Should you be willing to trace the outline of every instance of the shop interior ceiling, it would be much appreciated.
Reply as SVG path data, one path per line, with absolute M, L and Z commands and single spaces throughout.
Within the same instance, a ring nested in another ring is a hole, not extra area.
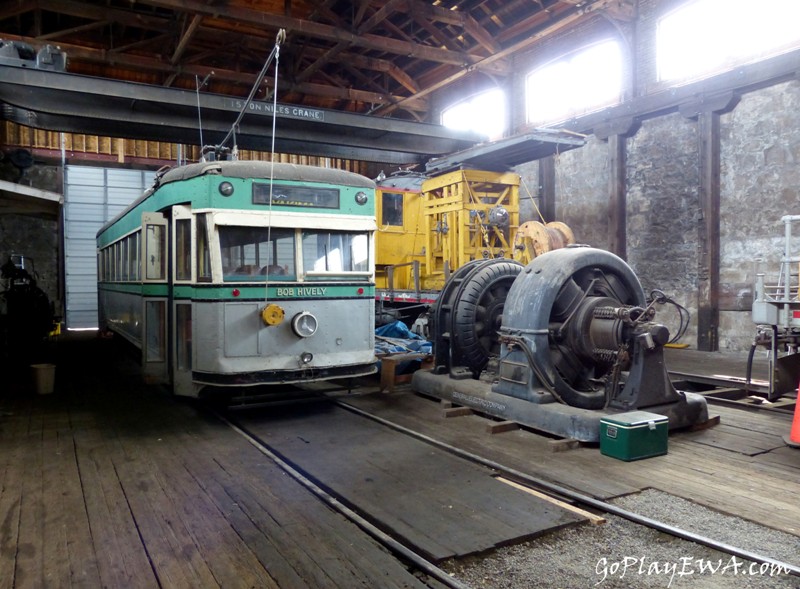
M 287 38 L 281 46 L 276 99 L 281 104 L 362 115 L 396 122 L 431 123 L 431 98 L 437 91 L 478 76 L 500 84 L 510 73 L 514 56 L 584 20 L 601 16 L 623 23 L 634 18 L 635 0 L 316 0 L 6 0 L 0 9 L 0 39 L 23 42 L 38 48 L 46 44 L 59 47 L 68 57 L 68 73 L 195 92 L 199 81 L 206 80 L 201 92 L 234 97 L 247 97 L 282 28 Z M 274 70 L 262 80 L 254 99 L 258 101 L 273 101 Z M 448 150 L 470 146 L 468 137 L 447 146 Z

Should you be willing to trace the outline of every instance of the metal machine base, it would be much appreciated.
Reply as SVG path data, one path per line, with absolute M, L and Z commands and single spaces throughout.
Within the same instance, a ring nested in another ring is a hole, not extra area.
M 475 409 L 477 411 L 562 437 L 585 442 L 599 443 L 600 419 L 623 411 L 582 409 L 557 402 L 549 393 L 543 391 L 539 399 L 527 400 L 492 392 L 490 383 L 473 379 L 455 380 L 446 375 L 437 375 L 427 370 L 419 370 L 413 374 L 412 388 L 419 393 L 432 396 Z M 705 398 L 698 394 L 681 392 L 682 401 L 640 408 L 649 412 L 668 416 L 670 431 L 708 422 L 708 412 Z

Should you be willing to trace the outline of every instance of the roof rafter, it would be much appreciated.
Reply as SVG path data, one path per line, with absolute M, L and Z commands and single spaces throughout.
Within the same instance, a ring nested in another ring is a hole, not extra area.
M 130 54 L 118 54 L 107 51 L 61 43 L 62 47 L 71 55 L 89 62 L 131 67 L 156 73 L 170 75 L 176 73 L 184 75 L 204 77 L 212 72 L 215 78 L 251 87 L 255 80 L 255 74 L 238 72 L 228 69 L 196 65 L 174 66 L 161 60 Z M 390 104 L 402 101 L 406 109 L 413 111 L 427 111 L 427 101 L 400 96 L 395 96 L 349 88 L 336 88 L 307 82 L 291 85 L 290 91 L 331 98 L 356 100 L 367 103 L 382 104 Z M 32 38 L 12 35 L 4 35 L 6 39 L 30 42 Z M 267 82 L 267 86 L 272 86 Z
M 294 33 L 335 42 L 346 42 L 354 46 L 396 54 L 434 62 L 447 63 L 461 67 L 487 67 L 497 74 L 508 74 L 508 66 L 495 60 L 485 66 L 477 65 L 483 60 L 480 56 L 451 51 L 377 35 L 352 33 L 333 26 L 302 19 L 273 14 L 269 14 L 245 7 L 226 5 L 224 13 L 226 18 L 251 24 L 273 28 L 285 28 L 290 35 Z M 208 5 L 198 0 L 139 0 L 139 3 L 214 16 L 220 14 L 220 7 Z

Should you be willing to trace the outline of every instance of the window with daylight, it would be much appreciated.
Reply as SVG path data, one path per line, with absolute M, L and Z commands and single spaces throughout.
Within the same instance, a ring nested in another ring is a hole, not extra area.
M 658 23 L 656 45 L 658 81 L 684 82 L 732 69 L 738 66 L 800 47 L 800 27 L 796 26 L 800 18 L 800 3 L 796 0 L 760 0 L 757 4 L 747 0 L 697 0 L 686 4 L 660 19 Z
M 618 103 L 621 99 L 623 82 L 623 56 L 619 43 L 613 39 L 591 45 L 539 68 L 530 73 L 526 80 L 527 123 L 534 125 L 544 125 L 560 121 Z
M 461 101 L 443 110 L 442 115 L 442 124 L 446 127 L 459 130 L 472 131 L 492 139 L 501 138 L 506 128 L 506 100 L 503 91 L 499 89 L 494 89 L 474 96 L 469 99 Z

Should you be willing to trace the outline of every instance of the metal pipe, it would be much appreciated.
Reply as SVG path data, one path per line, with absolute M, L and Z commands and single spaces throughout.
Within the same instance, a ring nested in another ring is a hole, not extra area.
M 784 254 L 782 264 L 782 272 L 784 275 L 784 316 L 783 327 L 788 330 L 790 325 L 790 306 L 789 302 L 791 294 L 791 271 L 789 258 L 791 257 L 791 248 L 790 250 L 792 232 L 791 227 L 792 221 L 800 219 L 800 216 L 791 216 L 787 215 L 782 217 L 785 227 L 785 237 Z

